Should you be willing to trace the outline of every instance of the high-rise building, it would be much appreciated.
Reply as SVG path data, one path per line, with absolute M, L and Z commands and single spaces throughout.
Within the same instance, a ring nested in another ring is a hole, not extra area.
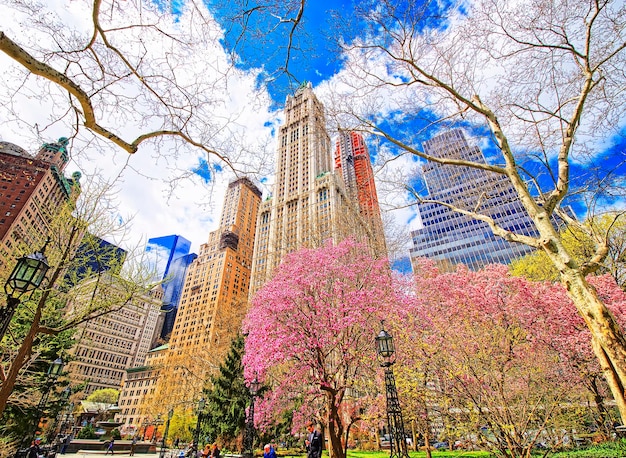
M 172 260 L 163 284 L 164 294 L 162 311 L 165 312 L 163 325 L 160 331 L 160 338 L 167 341 L 173 329 L 181 298 L 187 272 L 189 267 L 197 257 L 197 253 L 191 253 Z
M 184 401 L 190 402 L 199 396 L 204 382 L 220 364 L 240 326 L 247 309 L 247 301 L 258 208 L 261 198 L 261 191 L 247 178 L 241 178 L 230 183 L 227 188 L 219 227 L 210 233 L 207 242 L 201 246 L 199 255 L 189 266 L 163 369 L 160 373 L 155 396 L 144 399 L 142 415 L 148 417 L 166 413 L 170 407 Z
M 156 421 L 158 417 L 141 415 L 143 399 L 148 396 L 154 394 L 161 369 L 163 366 L 169 345 L 165 344 L 154 348 L 147 353 L 144 365 L 127 369 L 118 401 L 119 412 L 115 416 L 115 421 L 123 424 L 119 427 L 121 434 L 132 436 L 139 435 L 150 438 L 153 434 L 153 430 L 157 425 Z
M 153 341 L 162 300 L 162 288 L 158 286 L 147 294 L 135 294 L 121 307 L 116 303 L 111 306 L 111 311 L 79 325 L 76 334 L 76 342 L 72 350 L 74 357 L 65 368 L 76 383 L 86 382 L 85 394 L 89 394 L 98 389 L 109 388 L 119 389 L 128 368 L 142 366 Z M 68 314 L 85 306 L 93 296 L 100 296 L 104 300 L 123 301 L 125 296 L 130 294 L 116 278 L 106 275 L 88 279 L 77 286 L 77 294 L 73 302 L 68 307 Z
M 336 143 L 335 158 L 335 169 L 342 177 L 349 196 L 358 202 L 359 211 L 372 234 L 371 239 L 379 242 L 380 246 L 376 248 L 378 256 L 382 256 L 386 251 L 384 233 L 371 159 L 367 146 L 362 135 L 358 132 L 341 130 Z
M 79 260 L 80 264 L 65 274 L 65 283 L 64 288 L 70 288 L 94 274 L 108 272 L 115 274 L 119 273 L 126 257 L 126 250 L 123 249 L 92 234 L 87 233 L 83 238 L 75 253 L 74 258 Z
M 163 303 L 164 319 L 159 334 L 161 339 L 167 340 L 173 328 L 188 267 L 198 256 L 194 253 L 190 254 L 191 242 L 180 235 L 171 235 L 149 239 L 146 249 L 152 268 L 156 271 L 157 281 L 163 281 Z
M 191 246 L 191 242 L 185 238 L 179 235 L 169 235 L 160 237 L 150 238 L 147 245 L 146 250 L 157 276 L 156 280 L 162 280 L 168 276 L 172 262 L 176 259 L 185 255 L 189 254 Z
M 349 195 L 340 175 L 334 172 L 334 163 L 330 139 L 327 133 L 323 106 L 314 94 L 310 83 L 305 83 L 292 96 L 288 96 L 285 103 L 285 124 L 279 128 L 274 192 L 260 206 L 252 274 L 251 295 L 255 292 L 268 280 L 284 255 L 303 247 L 318 247 L 328 240 L 340 241 L 352 234 L 356 239 L 367 243 L 375 254 L 377 245 L 360 213 L 358 199 Z
M 437 203 L 419 203 L 418 207 L 423 227 L 412 232 L 413 247 L 410 251 L 412 260 L 422 257 L 432 258 L 444 265 L 464 264 L 474 271 L 490 263 L 508 264 L 512 260 L 527 254 L 534 249 L 523 244 L 509 242 L 493 234 L 487 223 L 471 218 Z M 538 234 L 532 221 L 527 215 L 514 189 L 506 177 L 477 168 L 445 165 L 430 161 L 423 167 L 423 177 L 427 187 L 427 200 L 445 202 L 465 210 L 478 212 L 491 217 L 500 226 L 513 232 L 534 237 Z M 444 132 L 425 142 L 423 146 L 426 153 L 439 158 L 463 160 L 486 164 L 485 158 L 479 147 L 468 144 L 462 130 L 456 129 Z
M 60 206 L 70 198 L 76 198 L 80 192 L 80 172 L 75 172 L 70 179 L 63 175 L 63 171 L 69 159 L 67 148 L 68 138 L 60 138 L 57 143 L 45 143 L 34 157 L 17 145 L 0 141 L 0 267 L 4 264 L 19 242 L 23 243 L 34 249 L 40 248 L 49 233 L 49 225 Z

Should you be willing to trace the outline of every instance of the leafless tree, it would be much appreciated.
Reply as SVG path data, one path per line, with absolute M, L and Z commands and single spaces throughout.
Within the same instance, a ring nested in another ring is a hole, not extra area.
M 238 71 L 220 43 L 223 33 L 202 2 L 188 1 L 173 15 L 168 2 L 147 2 L 140 0 L 87 0 L 67 3 L 66 7 L 32 0 L 2 0 L 7 22 L 0 22 L 0 50 L 4 53 L 8 78 L 4 79 L 0 99 L 7 109 L 5 121 L 14 127 L 43 138 L 52 127 L 64 126 L 66 136 L 83 146 L 105 150 L 111 142 L 130 154 L 138 152 L 164 158 L 170 164 L 180 155 L 195 150 L 206 155 L 206 160 L 237 172 L 263 170 L 266 164 L 265 149 L 257 142 L 263 135 L 244 135 L 245 129 L 264 129 L 250 120 L 250 112 L 267 110 L 268 99 L 263 89 L 253 89 L 255 75 Z M 42 112 L 36 123 L 27 113 L 33 110 Z M 73 144 L 74 152 L 82 149 Z
M 453 5 L 443 18 L 436 3 L 415 5 L 385 0 L 359 3 L 358 25 L 365 28 L 359 38 L 344 45 L 345 71 L 330 83 L 332 104 L 327 104 L 340 124 L 376 134 L 402 154 L 442 164 L 446 167 L 470 167 L 508 178 L 540 236 L 530 237 L 502 228 L 488 215 L 443 202 L 438 203 L 487 223 L 496 235 L 543 250 L 559 272 L 561 281 L 591 331 L 593 347 L 616 400 L 622 419 L 626 422 L 626 342 L 623 332 L 585 277 L 600 267 L 608 254 L 607 234 L 589 233 L 595 244 L 592 254 L 582 262 L 577 262 L 564 246 L 552 218 L 555 214 L 584 231 L 585 227 L 560 210 L 565 199 L 580 191 L 572 183 L 571 169 L 574 162 L 591 164 L 597 148 L 612 135 L 619 134 L 625 107 L 623 89 L 626 82 L 626 11 L 622 3 L 607 1 L 539 1 L 531 3 L 485 0 Z M 424 152 L 420 146 L 424 130 L 432 130 L 458 125 L 490 132 L 498 156 L 488 163 L 435 157 Z M 409 180 L 398 182 L 402 191 L 414 191 Z M 611 176 L 605 173 L 606 181 L 602 185 L 606 192 Z

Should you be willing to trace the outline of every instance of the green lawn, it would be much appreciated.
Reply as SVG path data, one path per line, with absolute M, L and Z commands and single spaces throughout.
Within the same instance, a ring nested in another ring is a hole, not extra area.
M 544 458 L 544 455 L 549 458 L 611 458 L 626 457 L 626 440 L 603 443 L 583 449 L 570 450 L 545 454 L 542 450 L 533 454 L 533 458 Z M 496 456 L 485 451 L 446 451 L 432 450 L 432 458 L 484 458 Z M 347 454 L 347 458 L 389 458 L 389 451 L 370 451 L 348 450 Z M 284 458 L 291 457 L 306 458 L 306 454 L 290 453 L 287 451 L 279 452 L 279 457 Z M 426 452 L 422 451 L 419 452 L 409 451 L 410 458 L 426 458 Z M 324 453 L 322 458 L 328 458 L 327 452 Z
M 458 457 L 456 458 L 466 457 L 470 458 L 477 457 L 488 457 L 492 456 L 489 452 L 481 451 L 445 451 L 433 450 L 431 453 L 433 458 L 441 458 Z M 389 458 L 389 451 L 362 451 L 348 450 L 347 457 L 350 458 Z M 410 451 L 409 454 L 411 458 L 422 458 L 426 457 L 426 452 L 422 451 L 418 452 Z

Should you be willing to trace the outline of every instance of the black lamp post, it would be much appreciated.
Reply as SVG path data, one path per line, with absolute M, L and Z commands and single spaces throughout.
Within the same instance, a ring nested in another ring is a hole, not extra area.
M 69 400 L 71 393 L 71 389 L 68 385 L 61 393 L 61 399 L 63 400 L 64 406 L 62 410 L 59 415 L 58 427 L 58 431 L 57 435 L 60 436 L 64 433 L 66 426 L 68 422 L 71 405 L 69 402 Z
M 196 457 L 197 455 L 199 438 L 202 421 L 203 413 L 205 406 L 206 402 L 204 398 L 201 398 L 198 403 L 197 422 L 194 434 L 192 445 L 193 454 L 192 457 Z
M 29 255 L 19 258 L 16 265 L 11 273 L 4 286 L 4 289 L 7 296 L 6 306 L 0 309 L 0 341 L 4 336 L 16 309 L 20 302 L 21 296 L 26 293 L 32 292 L 40 286 L 49 268 L 47 260 L 44 254 L 45 249 L 50 239 L 48 239 L 41 250 Z
M 385 382 L 387 406 L 387 420 L 390 437 L 390 458 L 409 458 L 401 409 L 396 388 L 395 380 L 391 366 L 395 363 L 395 351 L 392 336 L 383 329 L 376 338 L 377 355 L 379 360 L 380 366 L 384 368 L 385 372 Z
M 249 385 L 249 391 L 251 398 L 251 402 L 246 420 L 243 444 L 243 453 L 244 457 L 253 457 L 254 441 L 254 437 L 255 433 L 254 428 L 254 414 L 255 398 L 258 392 L 260 384 L 256 376 L 253 381 Z
M 51 363 L 48 370 L 46 380 L 46 385 L 36 411 L 36 416 L 33 431 L 33 438 L 36 437 L 41 416 L 45 408 L 51 389 L 62 370 L 64 363 L 64 361 L 59 357 Z
M 160 458 L 164 458 L 166 441 L 169 429 L 170 423 L 172 417 L 174 412 L 171 408 L 168 413 L 168 416 L 163 436 L 162 441 L 162 443 L 160 453 Z

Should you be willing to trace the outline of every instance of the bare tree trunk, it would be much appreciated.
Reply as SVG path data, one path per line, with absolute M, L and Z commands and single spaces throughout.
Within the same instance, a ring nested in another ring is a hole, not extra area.
M 590 331 L 592 336 L 591 342 L 594 352 L 597 357 L 617 406 L 623 423 L 626 421 L 626 400 L 624 390 L 626 379 L 626 341 L 614 317 L 598 296 L 595 288 L 588 283 L 581 268 L 569 256 L 557 237 L 551 237 L 549 242 L 544 243 L 544 249 L 560 272 L 561 280 L 568 294 Z M 550 232 L 554 232 L 554 228 L 550 225 Z M 541 227 L 539 232 L 543 232 Z
M 343 426 L 336 403 L 336 394 L 332 392 L 328 391 L 327 397 L 328 403 L 328 421 L 327 428 L 329 440 L 329 452 L 330 458 L 346 458 L 346 450 L 343 445 L 342 441 L 343 431 Z
M 0 388 L 0 415 L 4 412 L 9 398 L 12 393 L 20 371 L 31 356 L 33 344 L 35 338 L 39 332 L 39 323 L 41 319 L 42 311 L 42 307 L 38 306 L 35 313 L 31 326 L 20 347 L 16 356 L 12 362 L 4 380 Z

